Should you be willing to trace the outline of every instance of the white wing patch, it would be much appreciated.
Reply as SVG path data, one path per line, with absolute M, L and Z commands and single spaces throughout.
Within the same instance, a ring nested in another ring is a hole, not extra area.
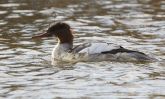
M 111 51 L 111 50 L 120 48 L 120 46 L 110 43 L 90 43 L 92 44 L 88 43 L 89 44 L 91 44 L 80 51 L 77 53 L 85 53 L 92 54 L 101 53 L 107 51 Z

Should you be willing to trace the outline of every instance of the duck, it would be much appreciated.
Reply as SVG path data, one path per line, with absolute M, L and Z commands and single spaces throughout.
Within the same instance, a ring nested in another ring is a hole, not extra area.
M 145 53 L 133 50 L 127 49 L 119 45 L 107 42 L 101 42 L 85 43 L 74 46 L 73 43 L 74 38 L 73 33 L 73 31 L 69 24 L 68 24 L 64 22 L 58 22 L 53 24 L 45 31 L 47 32 L 36 35 L 33 36 L 32 39 L 37 39 L 47 37 L 54 37 L 58 39 L 58 41 L 52 52 L 51 59 L 53 65 L 58 63 L 59 62 L 82 62 L 89 61 L 87 62 L 94 61 L 128 61 L 126 62 L 132 61 L 141 62 L 146 61 L 150 61 L 153 59 L 146 54 Z

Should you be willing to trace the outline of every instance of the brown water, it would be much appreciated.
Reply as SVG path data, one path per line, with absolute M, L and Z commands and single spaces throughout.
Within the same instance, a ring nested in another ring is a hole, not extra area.
M 67 98 L 98 99 L 165 99 L 165 23 L 165 0 L 0 0 L 0 99 L 60 99 Z M 108 61 L 100 62 L 81 62 L 71 65 L 65 65 L 62 67 L 50 65 L 50 55 L 56 41 L 52 38 L 46 38 L 42 40 L 30 40 L 31 36 L 39 33 L 46 29 L 50 24 L 58 21 L 64 21 L 70 24 L 76 33 L 75 34 L 75 44 L 101 40 L 118 44 L 130 49 L 138 50 L 148 54 L 158 59 L 160 61 L 150 63 L 112 62 Z

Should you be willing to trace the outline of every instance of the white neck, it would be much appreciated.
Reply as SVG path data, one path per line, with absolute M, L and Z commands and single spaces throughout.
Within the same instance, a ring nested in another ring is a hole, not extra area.
M 52 57 L 58 57 L 65 53 L 69 52 L 72 48 L 73 46 L 73 44 L 67 43 L 60 43 L 58 40 L 58 42 L 54 49 L 53 48 Z
M 71 50 L 73 46 L 72 44 L 68 43 L 58 43 L 57 46 L 58 48 L 59 46 L 60 50 L 65 51 L 65 52 Z

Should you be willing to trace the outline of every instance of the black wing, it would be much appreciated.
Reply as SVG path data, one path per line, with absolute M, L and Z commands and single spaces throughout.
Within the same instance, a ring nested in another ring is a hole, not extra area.
M 121 46 L 119 47 L 121 48 L 111 50 L 109 51 L 102 52 L 102 54 L 106 54 L 110 53 L 111 54 L 124 53 L 137 53 L 145 55 L 144 53 L 140 52 L 127 49 L 126 49 Z

